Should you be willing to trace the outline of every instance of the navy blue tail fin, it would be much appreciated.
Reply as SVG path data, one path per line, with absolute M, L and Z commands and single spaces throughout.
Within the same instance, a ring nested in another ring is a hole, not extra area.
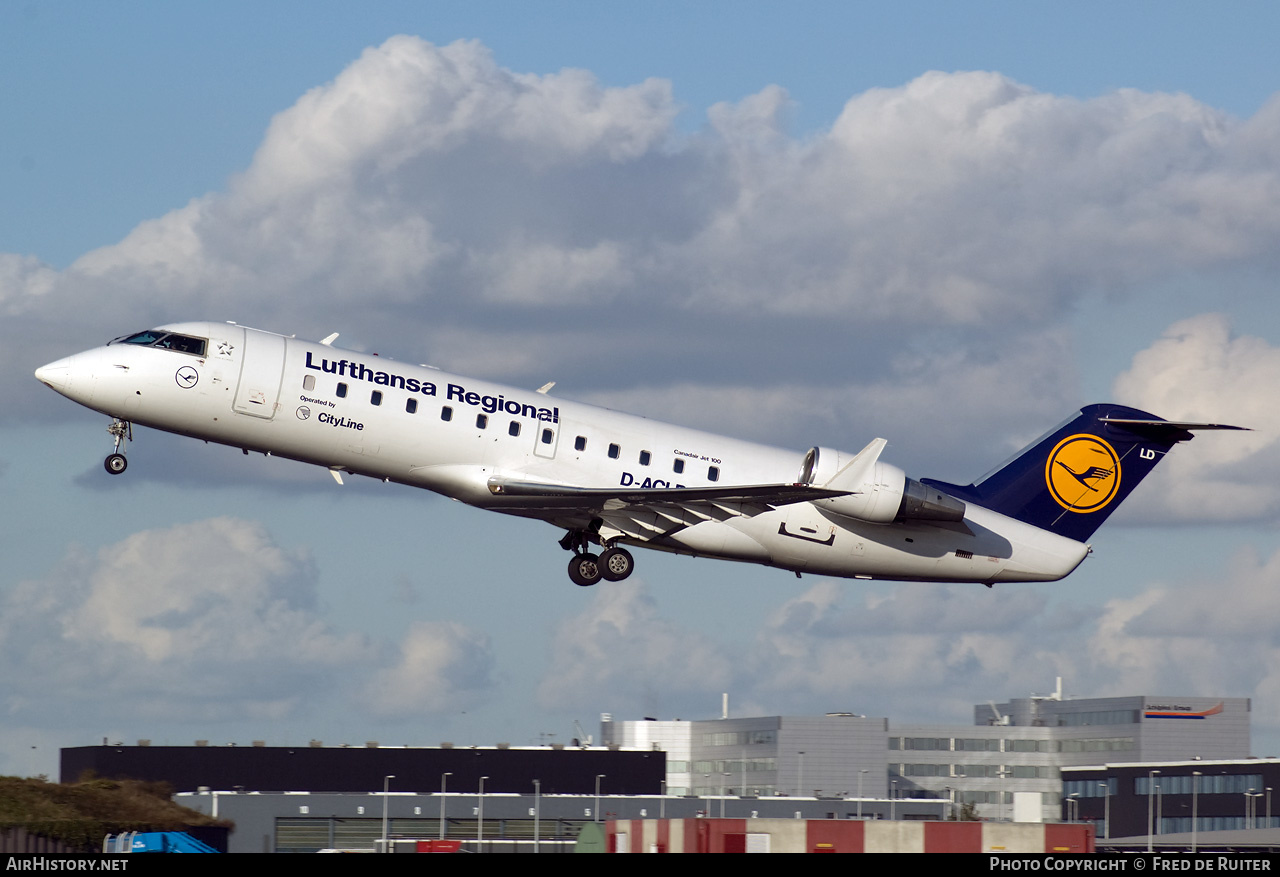
M 1238 429 L 1217 424 L 1175 423 L 1132 408 L 1110 404 L 1095 404 L 1019 453 L 1013 460 L 974 485 L 961 486 L 926 478 L 921 480 L 960 499 L 1078 541 L 1086 541 L 1175 444 L 1192 438 L 1191 429 Z

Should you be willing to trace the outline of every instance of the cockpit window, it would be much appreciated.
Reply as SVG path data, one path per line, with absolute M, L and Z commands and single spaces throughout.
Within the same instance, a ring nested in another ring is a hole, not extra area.
M 150 345 L 163 338 L 166 333 L 160 332 L 153 330 L 148 330 L 131 335 L 118 338 L 110 343 L 119 343 L 145 345 Z
M 173 333 L 167 333 L 157 330 L 147 330 L 134 334 L 116 339 L 110 343 L 133 344 L 168 349 L 198 356 L 205 356 L 207 348 L 207 339 L 200 338 Z
M 157 342 L 154 346 L 175 350 L 186 353 L 201 356 L 205 355 L 207 343 L 205 339 L 176 334 L 170 334 Z

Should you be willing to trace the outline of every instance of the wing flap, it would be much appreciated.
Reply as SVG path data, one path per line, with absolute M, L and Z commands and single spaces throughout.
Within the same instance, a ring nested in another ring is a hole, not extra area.
M 687 488 L 629 489 L 623 488 L 585 488 L 575 486 L 510 480 L 494 477 L 487 481 L 489 492 L 497 497 L 531 500 L 544 507 L 616 509 L 634 505 L 650 507 L 661 504 L 684 506 L 693 502 L 762 504 L 769 507 L 845 495 L 847 491 L 825 489 L 802 484 L 780 484 Z M 735 515 L 743 512 L 734 510 Z
M 724 521 L 737 517 L 758 515 L 778 506 L 841 495 L 846 492 L 800 484 L 782 484 L 689 488 L 630 489 L 618 488 L 589 488 L 534 482 L 506 480 L 494 477 L 487 482 L 491 495 L 509 500 L 523 509 L 541 509 L 587 514 L 601 518 L 603 530 L 641 542 L 654 541 L 707 521 Z

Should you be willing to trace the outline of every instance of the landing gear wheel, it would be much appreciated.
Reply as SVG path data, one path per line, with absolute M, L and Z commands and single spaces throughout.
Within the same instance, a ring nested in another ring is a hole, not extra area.
M 104 467 L 107 472 L 114 475 L 123 473 L 127 467 L 127 460 L 125 456 L 117 453 L 113 453 L 106 458 L 104 462 Z
M 594 585 L 601 579 L 602 575 L 598 557 L 594 554 L 582 553 L 574 556 L 569 565 L 568 569 L 569 577 L 577 586 L 584 587 Z
M 598 564 L 602 577 L 609 581 L 621 581 L 630 576 L 634 569 L 634 561 L 631 553 L 622 548 L 616 547 L 607 550 L 600 555 Z

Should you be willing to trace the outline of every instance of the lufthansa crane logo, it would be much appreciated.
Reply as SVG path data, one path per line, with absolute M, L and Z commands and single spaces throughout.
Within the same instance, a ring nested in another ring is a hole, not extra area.
M 1080 513 L 1091 513 L 1106 507 L 1116 495 L 1121 481 L 1120 461 L 1115 451 L 1106 441 L 1089 434 L 1077 434 L 1064 439 L 1056 445 L 1047 460 L 1045 474 L 1047 485 L 1055 501 L 1067 510 Z
M 182 366 L 175 374 L 175 380 L 178 385 L 183 388 L 191 388 L 195 386 L 199 378 L 198 372 L 192 366 Z

